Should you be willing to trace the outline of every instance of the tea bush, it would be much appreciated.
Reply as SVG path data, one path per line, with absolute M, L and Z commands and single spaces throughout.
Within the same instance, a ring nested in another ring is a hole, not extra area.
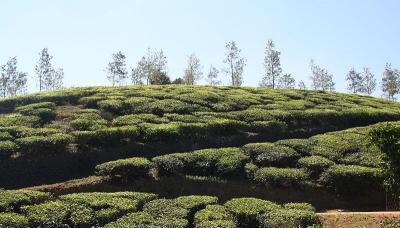
M 68 144 L 72 142 L 73 138 L 69 135 L 59 133 L 61 134 L 55 134 L 47 136 L 34 136 L 17 139 L 16 141 L 20 148 L 23 154 L 48 154 L 60 152 L 64 152 Z
M 236 228 L 237 226 L 236 221 L 233 215 L 229 212 L 227 208 L 221 205 L 209 205 L 205 207 L 207 208 L 201 210 L 196 213 L 194 219 L 194 223 L 196 228 L 206 228 L 210 227 L 214 228 L 221 227 L 232 228 Z
M 251 143 L 253 144 L 248 144 L 243 147 L 243 149 L 250 157 L 254 162 L 256 164 L 260 166 L 274 166 L 285 167 L 292 166 L 295 162 L 300 156 L 295 150 L 289 147 L 274 144 L 270 143 Z
M 114 177 L 117 176 L 125 178 L 142 177 L 146 177 L 149 171 L 153 164 L 146 158 L 134 157 L 135 158 L 124 159 L 113 161 L 107 162 L 96 166 L 95 169 L 97 175 L 109 175 Z
M 17 152 L 18 148 L 17 144 L 11 141 L 0 141 L 0 158 L 6 158 L 10 157 L 13 153 Z
M 28 219 L 31 226 L 36 227 L 57 227 L 66 226 L 68 223 L 69 208 L 68 205 L 60 201 L 53 201 L 40 204 L 28 206 L 23 206 L 21 209 Z
M 29 227 L 29 223 L 28 219 L 24 216 L 19 214 L 13 213 L 0 213 L 0 227 L 9 227 L 22 228 Z
M 261 168 L 257 170 L 254 174 L 254 181 L 269 186 L 295 186 L 301 184 L 309 179 L 309 175 L 302 169 L 285 168 L 265 167 L 267 168 Z
M 310 156 L 308 157 L 304 157 L 299 159 L 298 162 L 298 166 L 301 168 L 303 168 L 309 172 L 311 176 L 315 178 L 319 176 L 322 172 L 331 166 L 335 164 L 335 163 L 328 159 L 320 156 Z
M 19 212 L 21 206 L 41 203 L 52 199 L 53 198 L 51 194 L 43 192 L 27 190 L 1 190 L 0 188 L 0 212 Z

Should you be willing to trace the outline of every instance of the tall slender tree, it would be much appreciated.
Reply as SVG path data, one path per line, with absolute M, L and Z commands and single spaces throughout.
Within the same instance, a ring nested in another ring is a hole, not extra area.
M 312 71 L 311 77 L 310 77 L 312 81 L 312 87 L 317 90 L 328 91 L 334 91 L 335 89 L 335 84 L 333 80 L 333 75 L 331 74 L 325 69 L 315 64 L 314 60 L 311 60 L 310 63 L 311 73 Z
M 369 68 L 365 67 L 364 66 L 363 71 L 361 74 L 362 80 L 362 92 L 368 95 L 370 95 L 375 91 L 376 87 L 376 80 L 374 74 L 372 74 Z
M 275 45 L 273 41 L 272 40 L 268 40 L 265 51 L 265 55 L 264 62 L 265 73 L 260 84 L 262 86 L 268 86 L 274 88 L 276 87 L 278 81 L 281 76 L 282 70 L 280 62 L 280 52 L 275 50 Z
M 387 63 L 386 62 L 385 68 L 382 79 L 382 90 L 384 94 L 389 98 L 387 99 L 395 100 L 395 96 L 400 92 L 400 74 L 398 70 L 396 69 L 392 69 L 391 64 Z
M 295 87 L 295 81 L 294 77 L 290 74 L 284 74 L 280 77 L 279 78 L 278 82 L 278 86 L 279 88 L 290 89 L 294 89 Z M 274 88 L 273 86 L 272 88 Z
M 346 76 L 346 81 L 348 82 L 347 87 L 348 90 L 353 92 L 354 93 L 362 92 L 363 88 L 363 81 L 362 81 L 363 79 L 360 73 L 359 73 L 353 68 L 352 67 Z
M 186 69 L 184 70 L 184 74 L 183 79 L 185 82 L 185 84 L 194 85 L 197 81 L 201 79 L 203 74 L 202 70 L 202 66 L 198 57 L 193 53 L 192 54 L 188 56 L 187 65 Z
M 245 58 L 240 56 L 241 51 L 237 46 L 235 41 L 231 41 L 226 44 L 226 51 L 225 55 L 226 55 L 224 62 L 227 66 L 224 70 L 226 74 L 230 76 L 231 78 L 231 85 L 234 86 L 240 86 L 243 82 L 243 74 L 244 68 L 246 65 L 246 60 Z
M 27 80 L 27 73 L 21 72 L 18 71 L 17 66 L 17 58 L 15 57 L 11 57 L 13 58 L 9 58 L 9 59 L 5 65 L 0 66 L 0 92 L 2 97 L 11 96 L 15 96 L 24 92 L 25 92 L 26 88 Z
M 126 66 L 126 57 L 121 51 L 117 51 L 119 52 L 112 54 L 112 61 L 108 63 L 107 68 L 106 66 L 107 77 L 109 81 L 111 81 L 113 87 L 117 84 L 122 84 L 127 77 L 128 71 L 127 73 Z
M 299 80 L 298 87 L 298 88 L 302 90 L 306 90 L 307 88 L 305 83 L 303 83 L 305 82 L 301 80 L 300 82 Z
M 207 79 L 208 83 L 212 86 L 216 86 L 220 84 L 222 82 L 216 78 L 218 78 L 219 70 L 215 67 L 212 65 L 211 64 L 209 71 L 208 76 L 207 74 Z
M 46 82 L 50 81 L 53 75 L 53 68 L 51 62 L 53 56 L 51 56 L 48 52 L 48 48 L 44 48 L 39 54 L 40 57 L 37 64 L 35 68 L 37 78 L 37 82 L 39 87 L 39 91 L 45 90 L 46 86 Z

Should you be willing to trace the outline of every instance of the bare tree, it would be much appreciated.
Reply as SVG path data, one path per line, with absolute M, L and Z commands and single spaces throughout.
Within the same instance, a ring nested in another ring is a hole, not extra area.
M 62 67 L 56 70 L 55 70 L 51 62 L 53 58 L 48 52 L 48 48 L 44 48 L 39 54 L 40 56 L 39 60 L 35 68 L 36 74 L 37 76 L 39 89 L 40 91 L 45 90 L 52 90 L 61 88 L 63 84 L 64 74 Z
M 58 69 L 53 71 L 53 75 L 52 79 L 48 84 L 48 90 L 52 90 L 61 89 L 63 86 L 64 72 L 63 68 L 58 68 Z
M 188 56 L 187 66 L 184 72 L 183 80 L 185 81 L 185 84 L 194 85 L 197 81 L 201 79 L 203 74 L 202 69 L 199 58 L 193 53 L 192 54 Z
M 268 86 L 274 88 L 276 87 L 277 82 L 278 82 L 282 72 L 282 70 L 280 62 L 280 52 L 275 50 L 274 49 L 275 45 L 272 40 L 268 40 L 265 51 L 265 55 L 264 62 L 265 73 L 260 84 L 262 86 Z
M 354 93 L 362 92 L 363 87 L 362 82 L 363 79 L 360 73 L 359 73 L 353 68 L 352 67 L 346 76 L 346 81 L 348 82 L 347 87 L 348 90 L 353 92 Z
M 317 90 L 330 91 L 334 91 L 335 89 L 335 84 L 333 80 L 333 75 L 331 74 L 325 69 L 315 64 L 313 60 L 310 61 L 310 66 L 312 74 L 310 78 L 311 78 L 312 82 L 312 87 Z
M 395 100 L 395 95 L 399 93 L 400 91 L 400 74 L 398 70 L 396 69 L 392 69 L 391 64 L 387 63 L 386 64 L 382 79 L 382 90 L 387 97 L 392 100 Z
M 223 69 L 225 70 L 223 71 L 231 77 L 231 85 L 234 86 L 241 86 L 241 85 L 243 81 L 243 72 L 244 68 L 246 65 L 246 59 L 240 56 L 241 51 L 237 46 L 235 41 L 231 41 L 226 44 L 226 57 L 224 61 L 225 64 L 227 64 L 227 68 Z
M 370 95 L 375 91 L 376 87 L 376 80 L 374 74 L 372 74 L 369 68 L 365 67 L 364 66 L 363 71 L 361 74 L 362 80 L 362 92 L 368 95 Z
M 207 74 L 207 79 L 208 83 L 212 86 L 216 86 L 220 84 L 222 82 L 216 78 L 218 78 L 219 70 L 212 65 L 211 64 L 209 71 L 208 76 Z
M 295 87 L 295 81 L 294 76 L 293 78 L 291 74 L 283 74 L 280 78 L 279 76 L 278 86 L 279 88 L 290 89 L 294 89 Z
M 15 57 L 11 57 L 13 58 L 9 58 L 9 59 L 5 65 L 0 66 L 0 89 L 1 95 L 2 97 L 11 96 L 15 96 L 19 94 L 24 93 L 26 89 L 27 79 L 27 73 L 17 71 L 17 58 Z
M 122 84 L 127 77 L 128 71 L 127 73 L 126 66 L 126 62 L 125 64 L 126 56 L 120 51 L 116 52 L 118 53 L 113 53 L 112 56 L 112 61 L 108 63 L 107 68 L 106 66 L 107 79 L 112 82 L 112 86 L 115 86 L 115 84 Z
M 143 80 L 145 80 L 147 85 L 151 84 L 151 81 L 157 81 L 156 79 L 152 79 L 153 76 L 162 75 L 154 72 L 163 72 L 163 74 L 166 74 L 167 68 L 167 59 L 162 50 L 158 51 L 159 50 L 154 50 L 154 51 L 149 48 L 148 47 L 146 55 L 141 58 L 136 67 L 132 69 L 131 79 L 134 84 L 143 84 Z
M 306 90 L 307 88 L 305 83 L 303 82 L 305 81 L 299 81 L 298 86 L 298 88 L 302 90 Z

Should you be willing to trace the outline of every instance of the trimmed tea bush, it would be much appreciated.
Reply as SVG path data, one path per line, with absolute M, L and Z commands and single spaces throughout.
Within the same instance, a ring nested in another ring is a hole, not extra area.
M 261 168 L 257 170 L 254 174 L 254 181 L 269 186 L 293 186 L 302 184 L 305 181 L 309 179 L 309 175 L 303 170 L 301 169 L 287 168 L 282 168 L 268 167 L 266 168 Z
M 13 213 L 0 213 L 0 227 L 5 227 L 22 228 L 29 227 L 29 223 L 28 219 L 24 216 L 19 214 Z
M 14 142 L 10 141 L 0 141 L 0 158 L 6 158 L 10 157 L 13 153 L 17 152 L 18 148 L 18 147 Z
M 320 156 L 311 156 L 307 157 L 304 157 L 299 159 L 298 162 L 298 166 L 305 169 L 309 172 L 311 176 L 315 178 L 319 176 L 322 172 L 331 166 L 335 164 L 335 163 L 328 159 Z
M 115 221 L 105 225 L 104 227 L 107 228 L 112 228 L 129 227 L 136 228 L 149 227 L 155 223 L 157 219 L 154 219 L 154 217 L 147 213 L 143 212 L 134 212 L 136 213 L 131 213 L 127 215 L 122 217 Z
M 334 190 L 339 193 L 349 197 L 354 196 L 363 192 L 364 191 L 374 189 L 379 189 L 382 184 L 381 175 L 381 171 L 376 168 L 365 167 L 352 165 L 334 165 L 322 173 L 320 180 L 324 185 Z
M 274 143 L 277 145 L 281 145 L 292 148 L 301 155 L 303 156 L 307 156 L 310 155 L 310 148 L 308 144 L 308 139 L 287 139 L 283 140 L 280 140 Z
M 194 223 L 196 228 L 210 228 L 208 227 L 215 228 L 219 227 L 230 228 L 236 228 L 237 226 L 236 221 L 233 215 L 229 212 L 227 208 L 221 205 L 208 205 L 206 208 L 201 210 L 196 213 L 194 219 Z
M 189 215 L 189 210 L 182 207 L 179 203 L 172 199 L 159 199 L 148 202 L 144 206 L 143 211 L 148 213 L 154 217 L 155 218 L 160 219 L 187 219 L 188 213 Z
M 260 225 L 258 218 L 260 215 L 274 211 L 280 208 L 280 206 L 272 202 L 264 200 L 253 198 L 236 198 L 230 200 L 224 204 L 232 214 L 236 217 L 238 221 L 238 225 L 241 227 L 259 227 Z
M 208 205 L 212 204 L 216 204 L 218 202 L 218 198 L 214 196 L 206 196 L 192 195 L 190 196 L 182 196 L 175 199 L 176 202 L 182 207 L 189 210 L 189 211 L 193 216 L 196 211 L 197 211 L 204 208 Z
M 38 227 L 55 227 L 66 226 L 68 223 L 69 208 L 68 205 L 60 201 L 52 201 L 50 202 L 44 203 L 30 206 L 26 206 L 22 207 L 22 210 L 27 217 L 31 226 Z
M 27 190 L 0 190 L 0 212 L 19 212 L 21 206 L 35 204 L 44 202 L 49 200 L 52 199 L 52 195 L 49 193 Z
M 124 159 L 113 161 L 107 162 L 96 166 L 95 169 L 97 175 L 109 175 L 114 177 L 118 176 L 119 177 L 127 178 L 140 177 L 146 177 L 149 171 L 152 166 L 152 164 L 147 158 L 135 157 L 134 158 Z
M 289 147 L 277 145 L 270 143 L 251 143 L 253 144 L 248 144 L 243 147 L 243 149 L 252 159 L 254 163 L 260 166 L 274 166 L 285 167 L 292 166 L 295 162 L 300 156 L 295 150 Z
M 307 203 L 287 203 L 282 206 L 286 209 L 302 210 L 306 211 L 310 211 L 315 212 L 316 210 L 311 204 Z
M 60 152 L 65 152 L 67 144 L 72 143 L 73 137 L 69 135 L 59 133 L 61 134 L 55 134 L 48 136 L 34 136 L 22 138 L 15 140 L 20 147 L 22 154 L 48 154 Z
M 319 220 L 317 215 L 312 211 L 305 210 L 285 209 L 279 209 L 281 210 L 276 210 L 260 215 L 259 218 L 262 227 L 269 227 L 278 228 L 282 227 L 289 228 L 304 228 L 315 225 L 319 225 Z
M 0 127 L 22 126 L 29 127 L 39 127 L 41 123 L 41 119 L 39 117 L 35 116 L 31 116 L 13 115 L 8 115 L 6 116 L 1 116 L 0 119 Z

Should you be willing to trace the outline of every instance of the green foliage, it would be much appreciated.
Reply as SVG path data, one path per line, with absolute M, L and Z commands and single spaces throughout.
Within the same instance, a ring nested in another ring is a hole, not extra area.
M 11 115 L 1 116 L 0 119 L 0 127 L 22 126 L 31 127 L 39 127 L 41 123 L 41 119 L 39 117 L 35 116 L 25 116 L 14 114 L 16 115 Z
M 265 168 L 261 168 L 257 170 L 254 174 L 254 181 L 269 186 L 294 186 L 302 184 L 305 181 L 309 179 L 309 175 L 303 170 L 301 169 L 287 168 L 283 168 L 267 167 Z
M 55 134 L 47 136 L 34 136 L 17 139 L 16 141 L 19 146 L 24 154 L 50 154 L 59 152 L 63 152 L 66 150 L 66 146 L 71 143 L 73 139 L 71 135 L 64 134 L 58 133 L 60 134 Z
M 96 175 L 104 175 L 117 176 L 125 178 L 142 177 L 146 177 L 149 171 L 152 166 L 152 164 L 147 158 L 135 157 L 134 158 L 124 159 L 113 161 L 107 162 L 96 166 Z
M 379 169 L 375 168 L 366 167 L 351 165 L 333 165 L 322 173 L 320 180 L 323 184 L 339 193 L 349 197 L 354 196 L 361 193 L 366 190 L 379 189 L 381 182 L 381 173 Z
M 98 130 L 107 126 L 107 121 L 103 119 L 84 118 L 78 118 L 70 122 L 70 126 L 76 130 L 79 131 L 93 131 Z
M 394 194 L 398 196 L 400 195 L 400 145 L 399 141 L 400 137 L 400 127 L 398 123 L 383 123 L 370 130 L 369 134 L 370 142 L 375 145 L 381 150 L 384 155 L 382 165 L 382 173 L 384 180 L 384 185 L 387 190 Z
M 13 142 L 11 141 L 0 141 L 0 158 L 7 158 L 9 157 L 18 150 L 18 146 Z
M 226 207 L 219 205 L 208 205 L 206 208 L 199 211 L 195 214 L 194 221 L 195 227 L 200 228 L 209 228 L 207 227 L 216 228 L 220 227 L 229 228 L 235 228 L 237 227 L 235 218 L 234 217 L 228 210 Z
M 68 205 L 60 201 L 53 201 L 40 204 L 22 207 L 22 210 L 27 217 L 31 225 L 37 227 L 58 227 L 67 225 L 68 223 L 69 208 Z
M 8 132 L 0 132 L 0 141 L 12 140 L 15 138 Z
M 188 209 L 182 207 L 179 203 L 172 199 L 159 199 L 148 202 L 144 206 L 143 211 L 148 213 L 155 218 L 166 219 L 186 219 L 189 213 Z
M 331 166 L 335 164 L 335 163 L 328 159 L 320 156 L 310 156 L 308 157 L 304 157 L 299 159 L 298 162 L 298 166 L 302 168 L 303 168 L 309 172 L 311 176 L 316 178 L 317 177 L 325 170 Z
M 129 227 L 136 228 L 149 227 L 154 224 L 156 220 L 155 221 L 154 217 L 147 213 L 143 212 L 134 212 L 136 213 L 131 213 L 127 215 L 120 218 L 114 222 L 109 223 L 104 226 L 106 228 L 112 228 Z
M 245 164 L 248 158 L 244 155 L 240 149 L 236 148 L 222 148 L 218 149 L 208 149 L 195 151 L 188 153 L 170 154 L 153 158 L 153 161 L 160 172 L 164 174 L 175 173 L 180 173 L 197 175 L 208 176 L 230 176 L 242 171 Z
M 35 204 L 44 202 L 48 200 L 52 199 L 52 195 L 50 193 L 46 193 L 37 191 L 25 190 L 0 190 L 0 212 L 19 212 L 21 206 Z
M 262 227 L 281 228 L 279 227 L 292 228 L 304 228 L 315 225 L 319 225 L 319 220 L 317 215 L 312 211 L 307 210 L 285 209 L 281 209 L 279 210 L 275 210 L 269 213 L 266 213 L 259 216 L 260 223 L 262 224 Z
M 295 150 L 289 147 L 274 144 L 270 143 L 251 143 L 253 144 L 248 144 L 243 147 L 243 150 L 248 154 L 255 164 L 262 166 L 274 166 L 285 167 L 293 165 L 294 163 L 300 156 Z
M 282 140 L 275 142 L 275 144 L 280 145 L 281 145 L 292 148 L 293 149 L 298 153 L 303 156 L 311 155 L 310 154 L 310 150 L 307 139 L 284 139 L 286 140 Z
M 122 112 L 124 108 L 124 102 L 121 100 L 114 99 L 110 99 L 108 100 L 103 100 L 98 102 L 98 105 L 102 110 L 117 114 L 123 113 Z
M 240 227 L 259 227 L 260 224 L 258 220 L 259 215 L 271 212 L 280 208 L 280 206 L 272 202 L 264 200 L 253 198 L 236 198 L 228 201 L 224 204 L 228 209 L 237 219 Z
M 0 227 L 5 227 L 22 228 L 29 227 L 29 223 L 28 219 L 24 216 L 19 214 L 13 213 L 0 213 Z
M 132 126 L 124 126 L 120 127 L 116 127 L 102 128 L 98 130 L 94 131 L 76 131 L 72 133 L 76 137 L 76 141 L 84 145 L 107 146 L 111 146 L 122 143 L 120 142 L 125 139 L 130 140 L 134 140 L 138 138 L 140 134 L 139 128 Z
M 310 211 L 315 212 L 316 210 L 311 204 L 307 203 L 287 203 L 282 206 L 286 209 L 302 210 L 306 211 Z
M 151 123 L 158 124 L 165 123 L 169 122 L 168 119 L 154 115 L 155 114 L 130 114 L 132 115 L 127 115 L 118 117 L 113 120 L 112 123 L 115 126 L 135 125 L 137 125 L 143 123 Z
M 216 204 L 218 202 L 218 198 L 214 196 L 204 196 L 192 195 L 190 196 L 182 196 L 175 199 L 176 202 L 182 207 L 189 210 L 192 213 L 204 208 L 208 205 L 212 204 Z

